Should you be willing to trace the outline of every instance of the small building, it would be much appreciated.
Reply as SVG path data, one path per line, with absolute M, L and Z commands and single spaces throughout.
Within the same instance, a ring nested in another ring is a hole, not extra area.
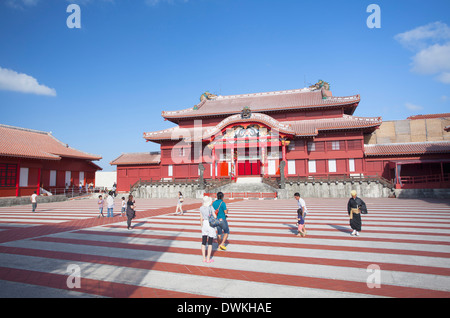
M 161 156 L 159 152 L 148 152 L 146 153 L 125 153 L 120 156 L 111 162 L 109 164 L 117 166 L 117 191 L 124 192 L 129 191 L 132 185 L 141 179 L 144 180 L 161 180 L 161 170 L 159 164 L 160 164 Z
M 49 132 L 16 127 L 0 124 L 0 197 L 21 196 L 31 195 L 35 190 L 39 195 L 41 188 L 54 193 L 62 193 L 65 188 L 85 186 L 95 182 L 95 172 L 102 169 L 93 162 L 103 157 L 87 153 L 73 148 L 57 139 Z

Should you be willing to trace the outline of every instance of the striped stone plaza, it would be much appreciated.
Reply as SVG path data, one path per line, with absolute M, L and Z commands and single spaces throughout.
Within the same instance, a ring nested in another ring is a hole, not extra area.
M 365 199 L 370 214 L 363 216 L 361 237 L 351 237 L 346 209 L 347 199 L 305 199 L 309 210 L 306 219 L 307 237 L 296 237 L 296 200 L 250 200 L 228 201 L 230 234 L 226 251 L 218 251 L 216 241 L 213 246 L 213 264 L 203 263 L 200 249 L 201 237 L 199 214 L 200 200 L 187 199 L 184 205 L 185 215 L 174 215 L 176 200 L 150 199 L 137 199 L 137 218 L 133 220 L 133 230 L 127 230 L 126 218 L 120 217 L 120 195 L 116 199 L 115 218 L 98 218 L 96 199 L 88 199 L 38 205 L 37 213 L 31 213 L 31 205 L 0 208 L 0 297 L 143 297 L 186 298 L 209 297 L 232 298 L 376 297 L 450 297 L 450 200 Z

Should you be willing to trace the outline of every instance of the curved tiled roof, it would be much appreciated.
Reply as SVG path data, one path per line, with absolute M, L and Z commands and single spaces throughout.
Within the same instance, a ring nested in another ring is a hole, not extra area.
M 187 109 L 176 111 L 162 111 L 162 117 L 169 119 L 179 119 L 187 117 L 199 117 L 219 115 L 236 114 L 241 112 L 244 106 L 248 106 L 254 112 L 264 112 L 282 110 L 303 109 L 318 108 L 323 107 L 352 105 L 360 101 L 360 95 L 344 97 L 335 97 L 331 96 L 324 98 L 324 93 L 320 90 L 311 91 L 309 88 L 290 90 L 272 92 L 222 96 L 218 96 L 211 99 L 205 99 L 195 106 Z
M 4 125 L 0 124 L 0 156 L 16 157 L 40 159 L 53 160 L 59 160 L 63 157 L 67 157 L 91 160 L 99 160 L 103 158 L 97 155 L 86 153 L 70 147 L 52 136 L 51 133 L 47 132 Z
M 348 115 L 343 115 L 342 117 L 311 120 L 291 121 L 283 122 L 284 124 L 288 124 L 294 129 L 296 136 L 317 136 L 320 130 L 335 130 L 354 129 L 358 129 L 375 128 L 381 125 L 382 121 L 381 117 L 359 117 Z
M 148 141 L 156 141 L 154 142 L 165 140 L 178 140 L 186 138 L 191 139 L 189 138 L 201 139 L 205 131 L 215 126 L 204 126 L 197 128 L 193 127 L 187 128 L 182 128 L 178 126 L 170 128 L 158 131 L 150 132 L 144 132 L 143 137 L 145 139 Z
M 220 123 L 213 127 L 208 128 L 203 134 L 202 138 L 205 139 L 217 134 L 224 128 L 232 124 L 236 123 L 257 122 L 262 123 L 280 132 L 292 135 L 295 135 L 295 132 L 290 125 L 279 121 L 265 114 L 259 113 L 252 113 L 250 118 L 246 119 L 243 119 L 240 114 L 230 116 L 220 122 Z
M 418 155 L 427 154 L 446 153 L 450 153 L 450 141 L 436 141 L 434 142 L 418 142 L 402 143 L 380 144 L 368 144 L 364 145 L 365 153 L 366 156 L 378 156 L 401 155 Z
M 441 118 L 446 118 L 450 117 L 450 113 L 442 113 L 438 114 L 434 114 L 418 115 L 411 116 L 406 119 L 413 120 L 424 119 Z
M 112 165 L 129 165 L 152 164 L 158 164 L 160 163 L 161 155 L 159 152 L 147 152 L 143 153 L 124 153 L 120 156 L 111 162 L 109 163 Z
M 309 120 L 287 121 L 280 122 L 268 115 L 259 113 L 253 113 L 250 119 L 242 119 L 239 114 L 230 116 L 223 120 L 218 124 L 214 126 L 210 126 L 194 128 L 181 128 L 178 126 L 159 131 L 144 133 L 144 138 L 149 141 L 153 141 L 186 139 L 187 141 L 205 139 L 218 133 L 227 126 L 235 123 L 256 122 L 263 123 L 282 133 L 293 135 L 301 137 L 317 136 L 321 130 L 365 129 L 378 127 L 383 122 L 380 117 L 369 118 L 363 117 L 357 117 L 349 115 L 344 115 L 341 117 Z

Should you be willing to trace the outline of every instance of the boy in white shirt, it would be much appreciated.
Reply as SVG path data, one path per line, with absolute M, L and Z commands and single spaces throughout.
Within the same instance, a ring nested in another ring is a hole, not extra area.
M 37 205 L 37 199 L 36 201 L 37 195 L 35 190 L 34 192 L 31 196 L 32 210 L 32 212 L 35 212 Z
M 124 216 L 126 212 L 127 206 L 127 202 L 125 201 L 125 197 L 122 197 L 122 205 L 121 216 Z
M 298 224 L 302 226 L 299 227 L 299 236 L 301 231 L 301 236 L 305 236 L 306 234 L 306 228 L 304 222 L 305 224 L 305 218 L 307 214 L 307 210 L 305 202 L 300 196 L 300 195 L 298 192 L 294 194 L 295 199 L 297 200 L 298 208 L 301 209 L 302 213 L 302 217 L 300 218 L 299 216 L 299 222 L 301 221 L 302 224 Z M 300 230 L 300 227 L 301 227 L 302 230 Z

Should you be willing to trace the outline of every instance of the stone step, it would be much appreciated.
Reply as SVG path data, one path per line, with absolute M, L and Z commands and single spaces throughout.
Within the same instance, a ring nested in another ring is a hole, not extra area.
M 224 193 L 242 193 L 246 192 L 251 193 L 273 193 L 278 191 L 272 187 L 271 186 L 261 182 L 257 183 L 253 182 L 247 182 L 250 180 L 246 180 L 246 182 L 242 183 L 237 182 L 228 184 L 217 188 L 210 192 L 218 192 L 220 191 Z

